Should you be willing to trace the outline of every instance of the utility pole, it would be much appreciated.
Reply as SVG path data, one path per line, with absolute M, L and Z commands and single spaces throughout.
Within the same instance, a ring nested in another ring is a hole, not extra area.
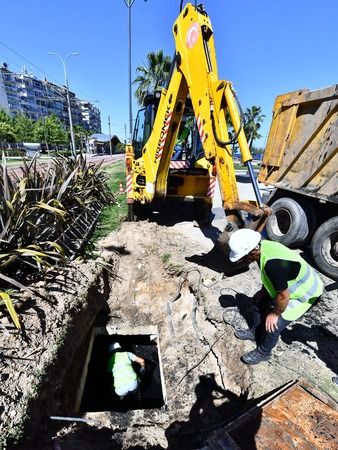
M 73 53 L 68 55 L 65 60 L 57 53 L 53 52 L 48 52 L 49 55 L 53 55 L 57 56 L 60 60 L 63 66 L 64 74 L 64 78 L 65 82 L 67 99 L 70 130 L 72 149 L 72 155 L 75 159 L 76 157 L 76 153 L 75 140 L 73 126 L 72 116 L 71 111 L 71 107 L 69 91 L 69 87 L 67 75 L 66 64 L 68 59 L 72 56 L 76 56 L 80 53 Z
M 128 67 L 129 89 L 129 137 L 130 143 L 132 140 L 133 125 L 132 102 L 132 90 L 131 69 L 131 44 L 132 46 L 131 31 L 132 27 L 131 24 L 131 9 L 135 1 L 136 0 L 124 0 L 125 3 L 128 9 Z M 148 0 L 144 0 L 145 2 Z
M 131 8 L 135 0 L 124 0 L 125 3 L 128 9 L 128 67 L 129 89 L 129 135 L 130 141 L 131 143 L 132 135 L 132 126 L 133 122 L 132 105 L 132 91 L 131 70 Z
M 109 131 L 109 135 L 110 141 L 109 139 L 110 151 L 110 156 L 112 156 L 112 144 L 111 139 L 112 141 L 111 132 L 111 128 L 110 115 L 108 115 L 108 121 Z

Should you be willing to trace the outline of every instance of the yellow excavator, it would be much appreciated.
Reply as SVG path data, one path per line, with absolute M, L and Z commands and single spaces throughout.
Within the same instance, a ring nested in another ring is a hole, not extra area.
M 252 166 L 252 158 L 244 131 L 242 117 L 236 95 L 231 82 L 218 79 L 217 64 L 212 25 L 203 5 L 194 5 L 187 3 L 183 9 L 181 1 L 181 11 L 172 29 L 175 41 L 175 52 L 169 78 L 166 87 L 145 98 L 144 108 L 139 111 L 136 119 L 132 143 L 126 145 L 126 165 L 128 212 L 128 219 L 133 221 L 135 212 L 159 200 L 166 202 L 173 198 L 177 200 L 195 202 L 201 210 L 210 211 L 217 178 L 228 224 L 227 231 L 245 226 L 258 230 L 263 228 L 270 211 L 262 202 Z M 256 202 L 243 202 L 239 201 L 232 150 L 235 140 L 238 144 L 243 162 L 246 166 L 255 192 Z M 230 120 L 232 130 L 230 139 L 228 124 Z

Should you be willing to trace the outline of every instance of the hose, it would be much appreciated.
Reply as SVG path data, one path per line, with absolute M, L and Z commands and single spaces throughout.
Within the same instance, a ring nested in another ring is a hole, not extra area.
M 180 12 L 182 12 L 182 8 L 184 0 L 181 0 L 180 5 Z M 197 0 L 195 0 L 195 7 L 197 10 Z
M 233 138 L 227 141 L 223 141 L 218 137 L 216 128 L 215 124 L 215 120 L 214 115 L 212 109 L 210 112 L 212 127 L 216 142 L 221 147 L 225 147 L 228 145 L 232 145 L 236 143 L 239 135 L 242 129 L 242 123 L 240 126 L 238 131 Z
M 230 83 L 230 88 L 235 99 L 240 113 L 240 125 L 238 130 L 233 138 L 228 141 L 223 141 L 218 137 L 216 128 L 215 124 L 215 120 L 212 108 L 210 112 L 210 113 L 213 132 L 215 137 L 215 139 L 218 145 L 222 147 L 226 147 L 228 145 L 234 145 L 237 141 L 240 133 L 246 124 L 245 120 L 245 116 L 239 100 L 237 95 L 231 84 Z
M 186 371 L 184 375 L 182 376 L 180 380 L 177 384 L 176 387 L 180 386 L 179 385 L 188 374 L 202 363 L 206 357 L 212 350 L 215 345 L 221 337 L 223 337 L 226 332 L 223 332 L 222 334 L 218 336 L 214 342 L 209 348 L 200 361 Z

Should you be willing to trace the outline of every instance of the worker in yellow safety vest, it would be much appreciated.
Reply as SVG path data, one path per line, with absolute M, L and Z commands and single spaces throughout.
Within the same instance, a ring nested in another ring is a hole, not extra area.
M 248 229 L 239 229 L 232 234 L 229 241 L 230 252 L 229 257 L 232 262 L 240 261 L 257 262 L 261 272 L 262 289 L 255 294 L 251 308 L 252 316 L 252 324 L 248 330 L 236 330 L 235 335 L 238 339 L 255 341 L 257 345 L 256 349 L 249 352 L 242 356 L 242 361 L 247 364 L 256 364 L 270 359 L 272 349 L 276 346 L 281 332 L 293 321 L 301 317 L 323 293 L 323 283 L 316 272 L 299 254 L 280 243 L 261 239 L 261 233 Z
M 109 373 L 111 373 L 113 377 L 113 386 L 116 393 L 120 398 L 122 400 L 126 395 L 133 394 L 138 390 L 139 384 L 139 378 L 133 367 L 132 362 L 138 363 L 141 367 L 139 373 L 144 375 L 145 371 L 145 360 L 142 358 L 130 352 L 124 351 L 119 342 L 114 342 L 109 345 L 108 350 L 109 357 L 107 369 Z

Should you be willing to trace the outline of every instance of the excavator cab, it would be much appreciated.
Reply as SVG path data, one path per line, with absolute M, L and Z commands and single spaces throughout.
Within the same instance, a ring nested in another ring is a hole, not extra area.
M 193 164 L 199 160 L 199 165 L 205 167 L 205 157 L 203 148 L 199 134 L 195 117 L 190 98 L 188 96 L 184 109 L 176 140 L 174 145 L 174 149 L 171 161 L 188 161 Z M 142 150 L 146 144 L 149 138 L 153 128 L 158 107 L 160 95 L 160 91 L 155 91 L 155 94 L 148 94 L 145 98 L 144 103 L 144 107 L 138 110 L 133 133 L 132 143 L 134 151 L 134 156 L 136 159 L 142 157 Z
M 169 165 L 166 190 L 166 200 L 180 202 L 194 202 L 194 216 L 199 219 L 207 220 L 212 204 L 212 196 L 213 192 L 210 188 L 210 180 L 215 181 L 215 177 L 211 175 L 212 165 L 207 162 L 198 130 L 195 116 L 190 98 L 188 95 L 180 121 L 177 127 L 178 128 Z M 144 100 L 144 106 L 138 112 L 136 117 L 132 143 L 135 161 L 138 159 L 142 160 L 142 153 L 147 144 L 153 129 L 158 111 L 159 104 L 162 93 L 158 90 L 153 93 L 146 96 Z M 137 211 L 139 212 L 141 208 L 138 206 Z M 137 179 L 142 183 L 143 179 Z
M 145 97 L 144 102 L 144 107 L 138 111 L 133 132 L 132 145 L 133 145 L 134 155 L 135 159 L 142 157 L 142 150 L 149 138 L 152 130 L 156 114 L 160 96 L 160 92 L 157 91 L 153 94 L 149 94 Z

